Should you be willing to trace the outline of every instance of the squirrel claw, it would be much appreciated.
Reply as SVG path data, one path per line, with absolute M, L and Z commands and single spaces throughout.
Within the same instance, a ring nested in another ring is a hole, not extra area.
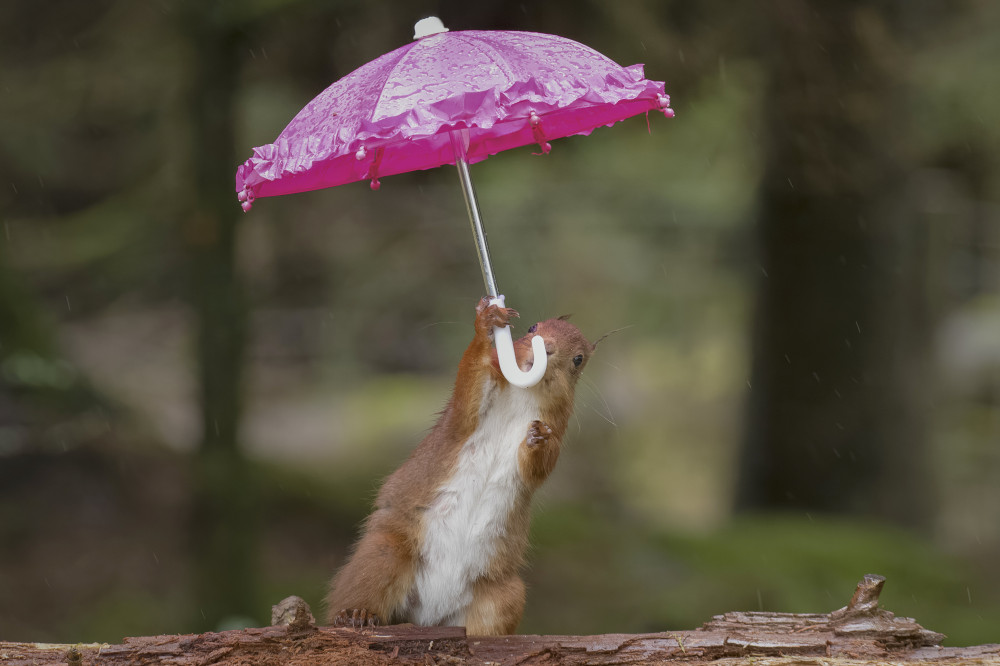
M 478 330 L 492 337 L 492 331 L 493 327 L 497 327 L 502 328 L 508 325 L 511 318 L 516 318 L 520 316 L 518 312 L 512 308 L 502 308 L 496 305 L 490 304 L 490 297 L 487 296 L 482 298 L 477 305 L 476 310 L 476 326 Z
M 379 617 L 375 614 L 365 609 L 345 609 L 338 612 L 334 618 L 333 627 L 343 627 L 357 629 L 361 629 L 367 627 L 377 627 L 380 623 Z
M 553 433 L 552 428 L 540 420 L 535 420 L 529 425 L 528 432 L 526 439 L 526 444 L 530 449 L 542 444 L 546 443 Z

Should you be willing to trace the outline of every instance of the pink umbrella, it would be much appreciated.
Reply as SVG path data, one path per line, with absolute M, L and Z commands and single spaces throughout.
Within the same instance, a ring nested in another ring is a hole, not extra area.
M 488 245 L 467 165 L 506 149 L 537 143 L 544 154 L 551 150 L 550 140 L 576 134 L 588 134 L 594 129 L 651 110 L 660 110 L 668 117 L 674 116 L 662 82 L 645 80 L 642 64 L 624 68 L 594 50 L 571 40 L 547 34 L 510 31 L 448 31 L 435 16 L 416 23 L 414 41 L 368 63 L 331 85 L 301 110 L 273 143 L 254 148 L 254 155 L 236 170 L 236 190 L 246 212 L 257 198 L 313 190 L 366 179 L 378 190 L 382 176 L 452 164 L 458 167 L 486 287 L 494 302 L 504 304 L 493 274 Z M 515 361 L 509 326 L 494 332 L 502 372 L 510 382 L 522 388 L 536 384 L 544 374 L 547 361 L 543 342 L 538 335 L 533 340 L 534 361 L 529 372 L 521 372 Z

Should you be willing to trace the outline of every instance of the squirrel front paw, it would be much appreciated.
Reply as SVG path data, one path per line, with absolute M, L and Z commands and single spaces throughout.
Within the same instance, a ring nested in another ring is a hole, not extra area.
M 531 487 L 537 487 L 551 474 L 558 459 L 560 450 L 559 441 L 551 426 L 540 420 L 533 420 L 529 426 L 524 440 L 518 452 L 519 471 L 523 480 Z
M 553 431 L 550 426 L 539 420 L 534 420 L 529 427 L 525 443 L 528 448 L 534 448 L 540 445 L 548 442 L 549 438 L 553 435 Z
M 511 318 L 519 317 L 519 313 L 514 308 L 504 308 L 490 304 L 491 297 L 487 296 L 481 299 L 477 305 L 476 310 L 476 327 L 477 333 L 492 337 L 494 327 L 504 327 L 508 325 Z
M 333 626 L 360 629 L 367 627 L 377 627 L 380 623 L 380 619 L 376 614 L 364 609 L 343 609 L 336 614 L 333 621 Z

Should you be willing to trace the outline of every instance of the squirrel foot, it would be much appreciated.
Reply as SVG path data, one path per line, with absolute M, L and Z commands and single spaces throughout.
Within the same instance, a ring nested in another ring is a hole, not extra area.
M 553 432 L 550 426 L 539 420 L 534 420 L 529 427 L 525 443 L 528 448 L 534 448 L 542 444 L 547 443 Z
M 343 609 L 336 614 L 333 621 L 333 626 L 360 629 L 367 627 L 377 627 L 380 623 L 380 619 L 376 614 L 364 609 Z
M 514 308 L 502 308 L 496 305 L 491 305 L 489 295 L 481 299 L 477 305 L 476 310 L 476 326 L 477 332 L 492 337 L 493 327 L 504 327 L 508 325 L 510 319 L 519 317 L 519 313 Z

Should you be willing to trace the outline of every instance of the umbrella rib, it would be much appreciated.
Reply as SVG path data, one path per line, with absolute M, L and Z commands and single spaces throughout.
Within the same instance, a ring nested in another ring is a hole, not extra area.
M 508 89 L 514 83 L 515 77 L 511 68 L 505 66 L 505 63 L 497 50 L 490 45 L 488 49 L 484 48 L 485 40 L 483 37 L 478 37 L 479 44 L 470 40 L 461 35 L 461 32 L 456 32 L 453 37 L 458 41 L 461 41 L 481 53 L 494 65 L 502 72 L 507 82 Z
M 396 62 L 391 65 L 383 82 L 377 94 L 374 99 L 381 100 L 383 92 L 390 81 L 397 67 L 406 60 L 415 47 L 419 45 L 419 41 L 416 41 L 408 46 L 411 46 L 405 50 L 400 58 Z M 378 100 L 372 109 L 372 115 L 369 119 L 370 122 L 374 123 L 375 114 L 379 107 Z

